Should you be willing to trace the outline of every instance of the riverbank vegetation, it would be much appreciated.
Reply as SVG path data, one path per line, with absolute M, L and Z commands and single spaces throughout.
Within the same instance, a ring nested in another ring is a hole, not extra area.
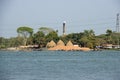
M 0 49 L 12 47 L 18 47 L 24 45 L 24 46 L 29 45 L 38 45 L 38 48 L 45 48 L 48 42 L 50 42 L 52 40 L 57 43 L 60 39 L 61 40 L 66 44 L 69 40 L 75 45 L 77 44 L 78 45 L 81 47 L 88 47 L 92 49 L 96 48 L 96 46 L 99 46 L 100 47 L 106 44 L 108 44 L 119 45 L 120 39 L 120 33 L 113 32 L 113 31 L 108 29 L 107 31 L 106 29 L 106 33 L 99 35 L 95 35 L 95 32 L 92 30 L 84 30 L 83 32 L 77 33 L 73 33 L 67 34 L 63 36 L 64 35 L 59 36 L 58 34 L 58 30 L 51 29 L 51 28 L 44 27 L 38 28 L 40 29 L 36 32 L 33 32 L 33 29 L 29 27 L 23 26 L 24 27 L 20 27 L 15 31 L 19 34 L 18 35 L 17 37 L 13 37 L 9 38 L 0 37 Z

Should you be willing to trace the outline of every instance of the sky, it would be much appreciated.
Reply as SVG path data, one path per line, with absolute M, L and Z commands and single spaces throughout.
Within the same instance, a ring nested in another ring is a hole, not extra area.
M 17 28 L 22 26 L 26 26 L 30 27 L 34 29 L 34 33 L 37 32 L 40 27 L 49 27 L 55 29 L 53 30 L 58 30 L 59 35 L 62 35 L 62 27 L 63 21 L 66 21 L 66 34 L 73 33 L 77 33 L 85 31 L 83 30 L 88 30 L 92 29 L 94 30 L 96 35 L 103 34 L 105 33 L 107 29 L 110 29 L 114 31 L 116 30 L 116 14 L 119 13 L 120 13 L 120 1 L 118 0 L 0 0 L 0 37 L 5 37 L 9 38 L 10 37 L 16 37 L 17 35 L 17 31 L 16 33 Z

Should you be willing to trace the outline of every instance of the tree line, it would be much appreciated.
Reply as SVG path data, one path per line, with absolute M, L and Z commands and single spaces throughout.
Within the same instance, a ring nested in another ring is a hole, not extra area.
M 16 30 L 18 34 L 18 36 L 17 37 L 13 37 L 9 38 L 0 37 L 0 49 L 4 48 L 13 47 L 17 47 L 22 45 L 26 46 L 27 45 L 39 45 L 39 48 L 43 48 L 47 46 L 45 45 L 52 40 L 53 40 L 57 43 L 60 39 L 66 44 L 70 39 L 73 44 L 76 44 L 82 47 L 88 47 L 92 49 L 96 47 L 97 46 L 102 46 L 104 44 L 111 44 L 118 45 L 120 41 L 120 33 L 113 32 L 113 31 L 108 29 L 105 34 L 103 34 L 96 36 L 94 31 L 92 30 L 84 30 L 83 32 L 77 33 L 72 33 L 62 36 L 64 35 L 58 36 L 58 30 L 55 30 L 51 28 L 45 27 L 38 28 L 40 29 L 35 33 L 34 33 L 32 28 L 24 26 L 21 27 L 17 28 L 17 30 Z

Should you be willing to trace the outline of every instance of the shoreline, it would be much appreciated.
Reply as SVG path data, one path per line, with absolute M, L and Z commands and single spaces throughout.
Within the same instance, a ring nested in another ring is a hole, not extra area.
M 82 51 L 86 52 L 85 50 L 48 50 L 48 48 L 40 48 L 36 49 L 32 48 L 34 49 L 31 48 L 21 49 L 14 47 L 15 48 L 12 47 L 10 48 L 8 48 L 0 49 L 0 51 L 28 51 L 26 52 L 33 51 Z M 99 50 L 89 49 L 91 50 L 87 50 L 87 52 L 89 51 L 107 51 L 105 50 L 112 51 L 120 51 L 120 49 L 97 49 Z M 82 49 L 82 48 L 81 47 L 81 49 Z

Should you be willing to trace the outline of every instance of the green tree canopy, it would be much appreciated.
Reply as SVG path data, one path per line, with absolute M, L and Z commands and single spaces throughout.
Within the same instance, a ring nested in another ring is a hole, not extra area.
M 45 46 L 46 42 L 45 38 L 45 34 L 41 31 L 38 31 L 38 32 L 34 34 L 33 38 L 33 42 L 34 44 L 38 44 L 40 46 L 38 47 L 42 47 Z
M 32 35 L 33 33 L 33 29 L 29 27 L 24 26 L 22 27 L 17 28 L 17 33 L 21 34 L 23 37 L 27 37 Z
M 95 36 L 95 34 L 93 30 L 84 30 L 84 36 L 88 36 L 86 37 L 91 38 Z
M 50 41 L 53 40 L 56 42 L 57 42 L 59 38 L 57 32 L 54 31 L 50 32 L 50 33 L 46 35 L 46 39 L 48 43 Z
M 106 33 L 106 37 L 107 43 L 110 43 L 111 45 L 112 41 L 112 30 L 108 29 L 107 29 Z
M 43 32 L 45 35 L 50 34 L 48 33 L 55 31 L 51 28 L 46 27 L 43 27 L 39 28 L 39 31 Z
M 113 31 L 109 29 L 108 28 L 106 32 L 107 36 L 111 36 L 112 32 Z
M 96 40 L 95 39 L 95 35 L 93 30 L 84 30 L 83 35 L 82 37 L 81 35 L 81 38 L 79 40 L 82 47 L 86 47 L 93 48 L 94 45 L 95 47 Z
M 24 45 L 26 45 L 27 39 L 30 35 L 31 37 L 33 33 L 33 29 L 29 27 L 24 26 L 22 27 L 17 28 L 17 33 L 23 37 L 24 39 L 23 43 L 24 41 Z

